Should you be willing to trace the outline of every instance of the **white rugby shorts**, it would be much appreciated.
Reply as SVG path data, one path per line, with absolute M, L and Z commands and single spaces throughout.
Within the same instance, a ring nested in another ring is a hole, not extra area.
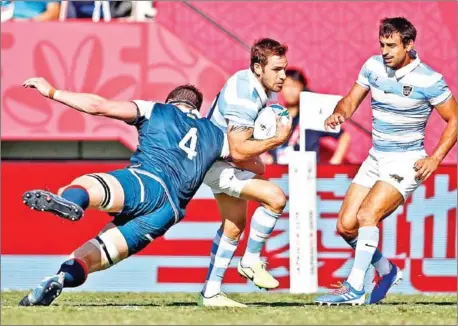
M 371 148 L 368 156 L 362 164 L 352 182 L 371 189 L 377 181 L 383 181 L 389 183 L 399 191 L 403 197 L 405 201 L 409 196 L 422 182 L 415 178 L 416 173 L 414 166 L 415 162 L 419 160 L 427 157 L 427 153 L 423 150 L 419 151 L 401 152 L 385 152 L 377 151 L 373 148 Z
M 242 190 L 249 180 L 253 179 L 255 174 L 249 171 L 240 170 L 236 168 L 226 161 L 218 160 L 212 166 L 207 173 L 204 179 L 204 183 L 209 186 L 214 194 L 224 193 L 230 196 L 234 197 L 239 198 Z

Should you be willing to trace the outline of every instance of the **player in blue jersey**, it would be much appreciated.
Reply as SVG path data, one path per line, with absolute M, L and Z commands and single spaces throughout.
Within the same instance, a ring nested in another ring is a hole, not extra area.
M 350 118 L 370 91 L 372 95 L 373 129 L 373 145 L 348 190 L 338 216 L 337 230 L 346 242 L 356 251 L 353 266 L 349 276 L 342 287 L 326 295 L 317 298 L 315 302 L 322 304 L 347 304 L 378 303 L 385 297 L 389 289 L 401 280 L 402 274 L 399 268 L 392 263 L 377 249 L 379 242 L 379 234 L 378 223 L 395 211 L 421 183 L 433 173 L 456 142 L 457 133 L 456 102 L 442 75 L 423 63 L 414 49 L 414 43 L 417 33 L 415 27 L 406 19 L 402 17 L 382 19 L 379 30 L 379 38 L 381 55 L 369 58 L 363 66 L 356 82 L 347 96 L 340 100 L 333 113 L 325 122 L 325 127 L 333 129 Z M 434 108 L 447 124 L 434 151 L 428 156 L 424 148 L 425 126 Z M 371 294 L 365 299 L 364 278 L 371 263 L 380 277 Z
M 88 274 L 108 268 L 131 255 L 137 253 L 183 218 L 186 206 L 200 186 L 207 171 L 217 159 L 228 157 L 229 151 L 223 132 L 208 120 L 199 118 L 199 112 L 202 102 L 202 94 L 192 85 L 179 86 L 169 94 L 165 104 L 143 101 L 112 101 L 93 94 L 74 93 L 55 89 L 43 78 L 33 78 L 25 81 L 24 86 L 35 88 L 43 95 L 85 113 L 121 120 L 136 127 L 139 134 L 139 144 L 127 168 L 105 173 L 97 173 L 81 176 L 59 190 L 58 195 L 42 190 L 33 190 L 25 192 L 22 199 L 26 205 L 35 210 L 49 212 L 66 219 L 77 221 L 82 217 L 85 209 L 98 209 L 109 213 L 115 218 L 97 236 L 76 249 L 62 265 L 56 274 L 45 278 L 31 293 L 22 299 L 19 305 L 49 305 L 61 292 L 63 288 L 79 286 L 84 283 Z

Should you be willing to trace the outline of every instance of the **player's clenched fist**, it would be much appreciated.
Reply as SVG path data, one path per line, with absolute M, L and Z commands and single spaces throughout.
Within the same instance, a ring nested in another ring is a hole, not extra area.
M 46 97 L 50 97 L 50 91 L 54 89 L 52 85 L 42 77 L 36 77 L 28 79 L 23 83 L 23 87 L 28 88 L 33 88 L 37 89 L 40 94 Z
M 346 120 L 345 116 L 339 113 L 334 113 L 326 119 L 325 122 L 324 126 L 326 131 L 327 131 L 330 129 L 336 129 L 337 126 L 340 125 L 346 121 Z
M 280 144 L 282 144 L 288 140 L 291 132 L 292 126 L 292 120 L 291 118 L 287 119 L 283 119 L 279 116 L 276 117 L 277 127 L 277 138 Z

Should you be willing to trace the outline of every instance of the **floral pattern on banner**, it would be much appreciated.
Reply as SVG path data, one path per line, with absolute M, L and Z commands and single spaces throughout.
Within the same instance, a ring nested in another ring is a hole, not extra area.
M 190 46 L 182 41 L 165 29 L 156 25 L 146 24 L 132 24 L 98 25 L 95 31 L 92 23 L 60 23 L 38 24 L 25 22 L 13 25 L 5 24 L 2 31 L 2 139 L 119 139 L 131 149 L 135 149 L 137 144 L 137 134 L 135 129 L 122 122 L 83 114 L 47 99 L 32 91 L 22 87 L 22 83 L 25 79 L 36 76 L 44 77 L 57 88 L 79 92 L 94 93 L 110 99 L 124 100 L 141 99 L 155 101 L 164 101 L 169 91 L 180 84 L 191 83 L 200 87 L 204 94 L 204 107 L 209 106 L 213 98 L 224 83 L 227 76 L 223 71 Z M 47 35 L 58 26 L 63 36 L 49 40 Z M 32 27 L 37 35 L 33 40 L 23 41 L 25 35 Z M 19 57 L 21 61 L 21 66 L 14 64 Z M 120 36 L 115 38 L 107 38 L 113 34 Z

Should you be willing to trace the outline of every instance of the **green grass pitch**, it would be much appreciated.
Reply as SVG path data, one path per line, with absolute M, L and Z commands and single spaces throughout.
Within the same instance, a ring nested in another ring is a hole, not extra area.
M 228 294 L 232 298 L 249 305 L 249 308 L 205 308 L 197 306 L 197 294 L 187 293 L 136 293 L 64 292 L 50 307 L 20 307 L 16 305 L 26 292 L 2 292 L 1 325 L 17 324 L 22 325 L 47 325 L 64 324 L 79 325 L 114 324 L 118 325 L 127 324 L 179 324 L 183 325 L 190 324 L 201 325 L 216 324 L 275 325 L 293 324 L 306 325 L 310 324 L 337 325 L 353 324 L 360 325 L 368 324 L 393 325 L 457 325 L 457 295 L 390 295 L 383 304 L 368 306 L 341 306 L 337 307 L 317 306 L 312 303 L 313 295 L 294 295 L 286 293 L 260 293 Z

